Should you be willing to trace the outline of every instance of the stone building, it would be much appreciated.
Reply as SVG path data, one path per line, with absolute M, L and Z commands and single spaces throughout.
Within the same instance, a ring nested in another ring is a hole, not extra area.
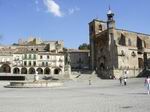
M 84 50 L 72 49 L 68 49 L 68 53 L 70 57 L 70 63 L 72 70 L 85 70 L 89 69 L 89 63 L 90 51 L 88 50 Z
M 96 71 L 99 76 L 103 78 L 108 78 L 114 76 L 118 79 L 122 74 L 123 76 L 124 71 L 127 70 L 129 71 L 128 76 L 129 77 L 134 77 L 138 75 L 142 72 L 143 69 L 147 69 L 150 68 L 150 35 L 131 31 L 116 28 L 115 24 L 114 15 L 114 14 L 110 9 L 107 14 L 108 21 L 103 21 L 96 19 L 92 20 L 89 24 L 89 32 L 90 48 L 90 52 L 91 58 L 90 56 L 91 69 Z
M 30 39 L 27 41 L 25 41 L 19 40 L 20 43 L 10 46 L 0 46 L 0 73 L 23 74 L 35 74 L 37 70 L 39 74 L 56 75 L 54 74 L 60 75 L 58 74 L 62 75 L 64 74 L 65 60 L 63 52 L 63 41 L 39 41 L 35 38 L 36 39 Z

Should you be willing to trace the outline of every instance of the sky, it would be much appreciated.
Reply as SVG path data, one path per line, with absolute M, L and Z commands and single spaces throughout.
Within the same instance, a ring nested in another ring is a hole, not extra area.
M 150 34 L 150 0 L 0 0 L 0 44 L 3 44 L 7 45 L 17 43 L 19 38 L 27 39 L 30 37 L 35 37 L 40 38 L 43 40 L 63 40 L 65 48 L 78 48 L 79 45 L 83 43 L 89 43 L 89 36 L 88 23 L 97 17 L 101 20 L 108 20 L 106 15 L 108 11 L 110 5 L 111 9 L 115 14 L 116 27 L 120 29 L 124 29 L 143 33 Z

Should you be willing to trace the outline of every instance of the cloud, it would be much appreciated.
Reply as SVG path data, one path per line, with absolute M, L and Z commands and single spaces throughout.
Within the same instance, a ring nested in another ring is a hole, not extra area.
M 45 6 L 47 7 L 48 11 L 49 12 L 53 14 L 58 17 L 62 17 L 63 15 L 63 14 L 60 9 L 60 6 L 53 0 L 43 0 Z
M 74 8 L 72 8 L 68 10 L 69 15 L 73 14 L 81 9 L 77 7 Z

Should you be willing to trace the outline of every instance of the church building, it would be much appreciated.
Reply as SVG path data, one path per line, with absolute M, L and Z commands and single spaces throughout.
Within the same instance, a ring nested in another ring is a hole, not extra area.
M 114 76 L 118 79 L 123 74 L 125 70 L 128 70 L 128 77 L 135 77 L 139 75 L 142 71 L 146 69 L 150 69 L 150 35 L 121 29 L 116 28 L 114 17 L 114 13 L 109 9 L 108 13 L 107 14 L 107 21 L 102 21 L 97 19 L 93 19 L 89 24 L 89 31 L 90 51 L 90 57 L 91 69 L 96 71 L 99 77 L 105 78 L 109 78 Z

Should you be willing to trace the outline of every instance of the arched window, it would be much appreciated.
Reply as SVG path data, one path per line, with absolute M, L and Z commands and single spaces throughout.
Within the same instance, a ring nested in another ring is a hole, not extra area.
M 137 47 L 138 49 L 142 49 L 142 41 L 138 36 L 137 38 Z
M 118 40 L 119 45 L 126 46 L 126 38 L 122 33 L 121 36 Z
M 128 39 L 128 46 L 131 46 L 131 39 Z
M 102 25 L 100 23 L 99 28 L 99 30 L 102 31 Z

